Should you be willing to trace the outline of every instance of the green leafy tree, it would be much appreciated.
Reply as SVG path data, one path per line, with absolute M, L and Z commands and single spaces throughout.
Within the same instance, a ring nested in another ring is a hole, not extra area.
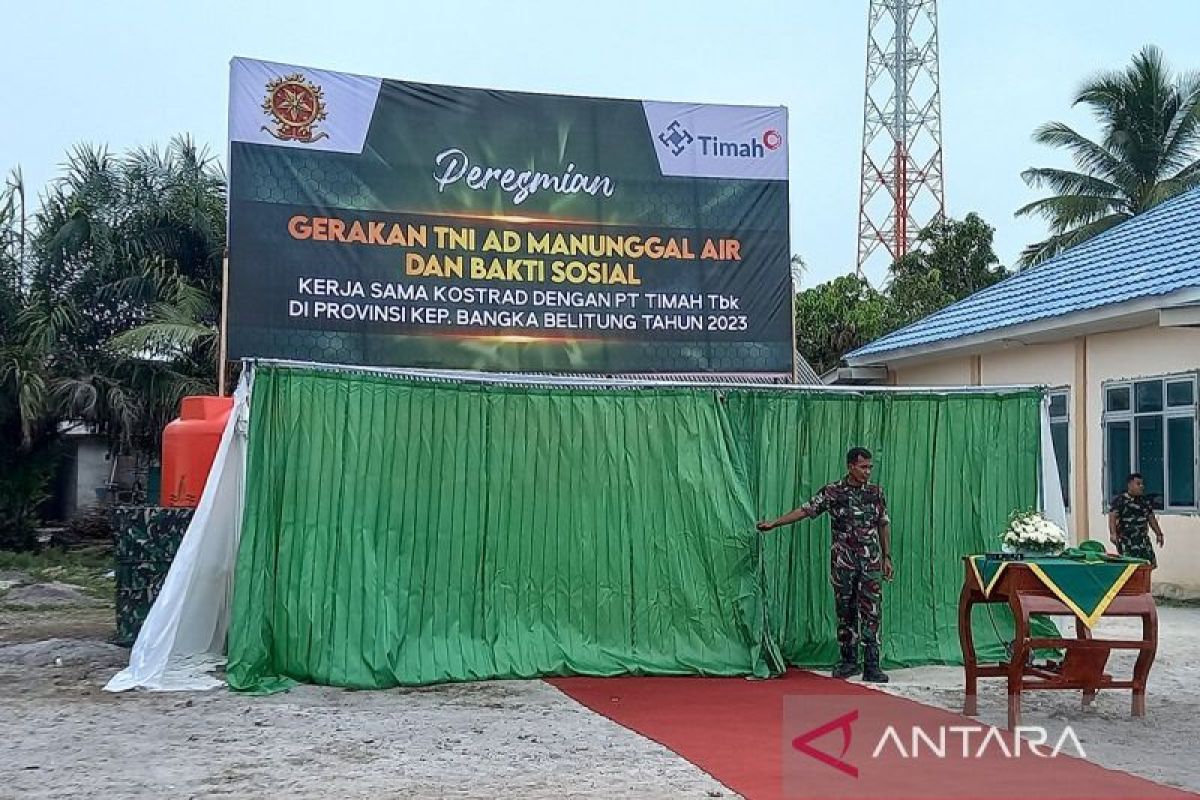
M 892 265 L 886 292 L 877 291 L 864 279 L 849 274 L 796 295 L 797 349 L 822 373 L 840 365 L 845 354 L 899 328 L 912 323 L 1003 279 L 1009 273 L 999 263 L 993 249 L 994 229 L 973 212 L 962 220 L 944 219 L 936 221 L 922 230 L 915 249 Z
M 1077 93 L 1074 104 L 1089 107 L 1100 126 L 1100 138 L 1092 140 L 1062 122 L 1051 122 L 1039 128 L 1033 136 L 1037 142 L 1069 151 L 1075 163 L 1076 170 L 1043 167 L 1027 169 L 1021 175 L 1032 188 L 1048 187 L 1054 194 L 1018 209 L 1017 216 L 1041 216 L 1048 221 L 1052 236 L 1029 246 L 1021 254 L 1021 266 L 1037 264 L 1181 193 L 1200 186 L 1200 74 L 1173 75 L 1158 47 L 1146 46 L 1125 70 L 1101 73 L 1087 81 Z
M 877 338 L 885 332 L 891 306 L 886 296 L 873 288 L 868 281 L 855 275 L 846 275 L 796 294 L 795 308 L 798 349 L 819 374 L 834 368 L 839 365 L 844 354 Z
M 1000 265 L 993 248 L 994 229 L 973 212 L 960 221 L 947 218 L 936 220 L 920 232 L 917 248 L 896 261 L 891 268 L 888 294 L 893 306 L 888 328 L 894 329 L 914 322 L 1002 280 L 1009 273 Z

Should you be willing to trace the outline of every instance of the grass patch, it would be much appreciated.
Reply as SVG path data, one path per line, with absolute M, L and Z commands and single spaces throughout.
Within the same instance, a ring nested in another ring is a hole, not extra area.
M 94 545 L 68 550 L 49 548 L 38 553 L 0 551 L 0 571 L 11 571 L 27 573 L 34 582 L 61 582 L 80 586 L 91 596 L 112 602 L 114 596 L 115 580 L 109 575 L 113 570 L 113 553 L 111 545 Z

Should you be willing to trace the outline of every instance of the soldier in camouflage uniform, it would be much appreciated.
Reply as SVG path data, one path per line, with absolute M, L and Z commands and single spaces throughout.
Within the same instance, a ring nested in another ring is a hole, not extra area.
M 757 527 L 763 532 L 829 512 L 832 526 L 831 575 L 838 621 L 837 636 L 842 657 L 832 673 L 834 678 L 846 678 L 858 673 L 858 643 L 863 645 L 864 681 L 887 682 L 888 677 L 880 668 L 881 580 L 892 580 L 893 568 L 890 553 L 890 524 L 884 494 L 879 486 L 868 483 L 873 466 L 870 452 L 862 448 L 853 448 L 847 455 L 847 475 L 841 480 L 823 487 L 808 503 L 773 521 L 760 522 Z
M 1127 490 L 1113 499 L 1110 504 L 1109 519 L 1110 538 L 1122 556 L 1146 560 L 1156 568 L 1156 555 L 1149 538 L 1149 529 L 1153 528 L 1159 548 L 1164 546 L 1164 537 L 1150 501 L 1145 495 L 1144 481 L 1140 473 L 1132 473 L 1127 480 Z

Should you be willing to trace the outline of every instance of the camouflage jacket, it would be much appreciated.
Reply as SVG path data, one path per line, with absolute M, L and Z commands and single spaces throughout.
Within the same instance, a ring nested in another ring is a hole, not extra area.
M 1150 520 L 1154 513 L 1152 505 L 1146 496 L 1136 497 L 1124 492 L 1115 497 L 1110 504 L 1110 512 L 1116 514 L 1116 526 L 1118 537 L 1123 540 L 1136 540 L 1148 537 L 1148 528 Z
M 857 487 L 844 478 L 824 487 L 802 507 L 810 518 L 828 512 L 831 518 L 833 567 L 857 566 L 869 570 L 882 570 L 882 556 L 879 530 L 889 519 L 885 497 L 881 488 L 873 483 Z

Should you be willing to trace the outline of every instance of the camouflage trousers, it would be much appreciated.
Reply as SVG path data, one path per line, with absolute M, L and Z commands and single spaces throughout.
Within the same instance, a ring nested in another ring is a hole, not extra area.
M 1152 566 L 1156 566 L 1156 555 L 1147 532 L 1133 535 L 1119 535 L 1117 542 L 1117 550 L 1123 557 L 1147 560 Z
M 831 573 L 831 581 L 834 591 L 837 620 L 837 639 L 844 659 L 857 661 L 858 645 L 862 644 L 867 663 L 878 663 L 880 643 L 882 576 L 879 571 L 867 570 L 860 566 L 851 567 L 834 564 Z

